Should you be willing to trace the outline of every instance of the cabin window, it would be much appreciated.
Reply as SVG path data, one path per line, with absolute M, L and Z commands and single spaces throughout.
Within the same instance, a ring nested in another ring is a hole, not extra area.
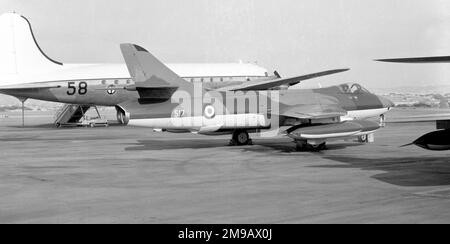
M 101 83 L 103 85 L 107 84 L 106 83 L 106 80 L 102 80 Z
M 116 80 L 115 79 L 114 84 L 118 85 L 116 84 L 119 84 L 119 82 L 120 81 Z
M 223 77 L 220 77 L 220 82 L 223 82 L 224 81 Z
M 213 77 L 211 77 L 210 80 L 210 82 L 213 82 Z

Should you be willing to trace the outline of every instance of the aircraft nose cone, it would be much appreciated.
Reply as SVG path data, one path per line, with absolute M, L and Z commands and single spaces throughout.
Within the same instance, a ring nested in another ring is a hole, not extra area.
M 381 102 L 383 107 L 386 108 L 390 108 L 395 107 L 395 104 L 393 102 L 386 98 L 381 96 L 379 96 L 379 98 Z

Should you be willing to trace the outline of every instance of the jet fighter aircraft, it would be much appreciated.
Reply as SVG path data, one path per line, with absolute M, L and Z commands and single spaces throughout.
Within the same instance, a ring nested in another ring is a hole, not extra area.
M 130 100 L 119 105 L 130 111 L 130 118 L 129 125 L 146 127 L 171 132 L 189 132 L 207 135 L 213 135 L 232 134 L 231 145 L 246 145 L 252 143 L 248 132 L 262 132 L 261 136 L 272 136 L 281 134 L 290 137 L 295 141 L 298 150 L 318 150 L 325 149 L 327 140 L 358 138 L 366 143 L 372 141 L 374 132 L 381 127 L 378 123 L 366 119 L 381 116 L 390 110 L 394 104 L 388 100 L 371 93 L 358 84 L 346 84 L 318 89 L 269 90 L 271 85 L 278 86 L 277 82 L 267 83 L 262 89 L 257 85 L 245 84 L 231 88 L 226 91 L 215 91 L 202 88 L 201 85 L 187 82 L 181 78 L 146 50 L 146 49 L 134 44 L 122 44 L 121 49 L 131 77 L 135 81 L 135 85 L 127 88 L 136 90 L 139 94 L 139 100 Z

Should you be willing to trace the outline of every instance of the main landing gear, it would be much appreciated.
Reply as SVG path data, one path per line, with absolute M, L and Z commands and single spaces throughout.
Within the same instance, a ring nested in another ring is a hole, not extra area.
M 124 109 L 119 106 L 116 106 L 117 120 L 119 124 L 123 125 L 127 125 L 130 119 L 129 113 L 127 113 Z
M 250 139 L 248 132 L 245 130 L 237 130 L 233 132 L 232 139 L 231 139 L 229 144 L 230 146 L 234 146 L 239 145 L 237 146 L 248 145 L 252 145 L 252 139 Z
M 21 104 L 22 120 L 22 127 L 25 127 L 25 103 L 27 100 L 27 98 L 17 97 L 16 98 L 20 100 Z
M 325 150 L 327 149 L 326 144 L 326 142 L 321 143 L 316 145 L 310 144 L 306 141 L 302 140 L 297 140 L 295 141 L 296 145 L 296 151 L 304 152 L 305 151 L 318 151 Z

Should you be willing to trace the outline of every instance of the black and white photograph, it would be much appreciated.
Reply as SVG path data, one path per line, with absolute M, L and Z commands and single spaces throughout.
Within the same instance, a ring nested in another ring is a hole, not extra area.
M 0 224 L 175 224 L 174 239 L 199 241 L 250 239 L 270 241 L 277 239 L 276 224 L 450 224 L 450 1 L 444 0 L 64 0 L 0 0 Z M 236 226 L 210 229 L 222 225 Z

